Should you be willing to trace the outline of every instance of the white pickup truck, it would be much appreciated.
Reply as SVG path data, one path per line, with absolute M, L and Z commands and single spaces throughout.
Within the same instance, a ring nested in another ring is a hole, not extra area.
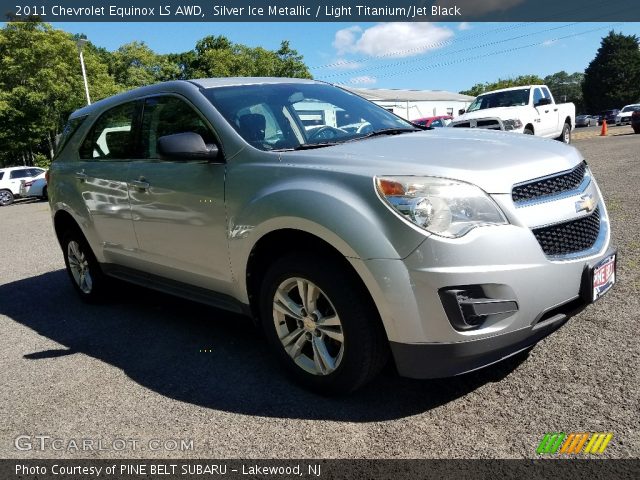
M 456 118 L 450 126 L 455 127 L 480 128 L 509 131 L 557 139 L 565 143 L 570 143 L 572 130 L 575 126 L 575 105 L 571 103 L 556 104 L 548 87 L 544 85 L 530 85 L 491 91 L 478 96 L 471 104 L 466 111 Z

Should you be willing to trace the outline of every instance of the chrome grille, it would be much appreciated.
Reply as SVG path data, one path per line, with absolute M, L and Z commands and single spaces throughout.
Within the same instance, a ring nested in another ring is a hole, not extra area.
M 598 206 L 590 215 L 574 220 L 553 225 L 534 229 L 532 231 L 542 249 L 547 256 L 561 256 L 586 250 L 592 247 L 595 243 L 600 232 L 600 214 Z
M 515 186 L 512 190 L 512 199 L 516 203 L 553 195 L 577 188 L 583 182 L 587 166 L 584 161 L 573 169 L 565 173 Z

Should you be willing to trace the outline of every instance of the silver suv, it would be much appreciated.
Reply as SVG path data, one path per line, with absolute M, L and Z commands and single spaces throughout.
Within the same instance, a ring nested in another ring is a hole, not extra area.
M 509 133 L 447 128 L 426 131 L 347 91 L 316 81 L 261 78 L 230 78 L 171 82 L 138 89 L 99 102 L 71 114 L 50 173 L 49 192 L 54 224 L 72 284 L 83 299 L 93 301 L 108 297 L 110 276 L 233 311 L 246 313 L 261 323 L 273 351 L 291 375 L 307 387 L 325 393 L 350 392 L 375 377 L 391 355 L 400 374 L 418 379 L 451 376 L 483 367 L 527 349 L 565 323 L 568 318 L 603 295 L 615 282 L 616 251 L 611 247 L 608 215 L 599 190 L 585 161 L 576 149 L 551 140 Z

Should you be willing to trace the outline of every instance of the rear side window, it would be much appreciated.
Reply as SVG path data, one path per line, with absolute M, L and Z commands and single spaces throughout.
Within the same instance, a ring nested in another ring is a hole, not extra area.
M 552 99 L 551 95 L 549 91 L 546 87 L 543 87 L 542 90 L 544 97 L 550 100 Z
M 65 125 L 62 132 L 56 139 L 56 147 L 54 156 L 53 161 L 57 158 L 68 142 L 82 124 L 87 117 L 88 116 L 76 117 L 78 118 L 69 119 Z
M 134 144 L 134 134 L 133 130 L 134 116 L 136 112 L 136 102 L 131 102 L 113 108 L 104 113 L 96 122 L 80 148 L 80 158 L 85 159 L 124 159 L 131 158 Z
M 21 169 L 19 170 L 14 170 L 10 172 L 10 177 L 11 179 L 24 178 L 30 177 L 30 171 L 27 169 Z
M 158 158 L 157 145 L 159 137 L 180 133 L 191 132 L 199 134 L 203 139 L 205 143 L 211 145 L 216 143 L 214 135 L 205 122 L 192 107 L 179 98 L 167 96 L 149 98 L 145 101 L 141 135 L 142 139 L 142 158 Z

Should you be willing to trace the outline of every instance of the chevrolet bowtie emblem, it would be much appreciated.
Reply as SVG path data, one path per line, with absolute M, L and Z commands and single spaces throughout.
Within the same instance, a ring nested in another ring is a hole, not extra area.
M 591 194 L 587 194 L 582 196 L 575 204 L 576 213 L 584 211 L 588 213 L 592 212 L 595 208 L 597 203 Z

